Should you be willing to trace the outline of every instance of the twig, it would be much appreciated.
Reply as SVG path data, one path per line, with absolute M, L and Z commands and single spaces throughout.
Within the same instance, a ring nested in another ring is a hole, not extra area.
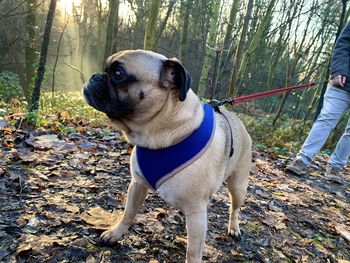
M 20 128 L 23 122 L 24 118 L 22 118 L 21 117 L 20 122 L 13 135 L 15 136 Z
M 20 175 L 19 177 L 20 191 L 20 201 L 19 199 L 20 206 L 22 203 L 22 196 L 23 192 L 22 179 Z
M 6 115 L 6 117 L 12 117 L 19 116 L 23 116 L 27 113 L 14 113 L 16 114 Z
M 84 84 L 85 82 L 85 80 L 84 73 L 79 69 L 75 66 L 71 64 L 67 63 L 69 62 L 64 61 L 64 65 L 65 64 L 74 70 L 80 73 L 80 77 L 83 82 Z
M 18 5 L 17 5 L 11 10 L 10 10 L 2 15 L 0 18 L 0 19 L 8 17 L 11 13 L 15 11 L 25 3 L 26 3 L 26 0 L 21 1 L 23 2 L 18 3 Z
M 58 61 L 59 53 L 62 39 L 68 23 L 69 22 L 69 18 L 68 18 L 65 23 L 64 27 L 60 35 L 59 39 L 56 53 L 56 57 L 53 69 L 52 78 L 52 98 L 54 95 L 55 78 L 55 73 Z
M 27 0 L 24 0 L 24 1 L 18 4 L 15 8 L 0 16 L 0 20 L 4 19 L 8 19 L 10 17 L 26 15 L 32 11 L 32 10 L 22 11 L 24 12 L 18 12 L 16 13 L 15 11 L 24 4 Z M 32 8 L 34 10 L 35 9 L 44 3 L 44 0 L 41 0 L 37 5 Z M 1 2 L 2 0 L 0 1 Z

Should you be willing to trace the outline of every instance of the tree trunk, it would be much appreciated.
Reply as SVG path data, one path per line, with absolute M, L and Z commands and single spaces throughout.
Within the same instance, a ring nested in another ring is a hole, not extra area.
M 55 88 L 55 74 L 57 66 L 59 55 L 61 44 L 63 37 L 65 31 L 69 20 L 67 19 L 60 35 L 59 40 L 57 45 L 56 56 L 53 68 L 52 75 L 52 85 L 51 89 L 52 93 L 52 97 L 54 96 Z
M 26 17 L 26 28 L 27 34 L 25 48 L 25 54 L 26 76 L 26 80 L 28 87 L 29 90 L 32 85 L 32 82 L 34 77 L 35 71 L 35 67 L 34 65 L 36 62 L 37 57 L 35 53 L 36 51 L 36 31 L 35 33 L 36 20 L 35 7 L 37 3 L 37 0 L 27 0 L 27 11 L 28 13 Z
M 236 87 L 237 80 L 239 75 L 242 56 L 243 56 L 243 52 L 246 41 L 248 30 L 249 23 L 251 16 L 253 5 L 254 0 L 249 0 L 248 2 L 246 14 L 244 18 L 241 34 L 239 39 L 238 48 L 237 46 L 235 57 L 234 55 L 233 67 L 230 80 L 228 96 L 233 96 L 237 93 L 238 89 Z
M 303 47 L 308 35 L 308 30 L 312 20 L 313 12 L 311 12 L 305 27 L 303 37 L 298 47 L 297 43 L 297 39 L 295 38 L 294 48 L 296 55 L 296 56 L 286 77 L 286 86 L 290 85 L 290 83 L 296 71 L 299 62 L 302 57 Z M 273 123 L 274 127 L 281 114 L 290 92 L 287 92 L 283 94 L 283 95 L 281 103 L 275 118 L 274 117 Z M 304 52 L 308 52 L 311 48 L 315 41 L 313 41 Z M 300 11 L 301 13 L 302 7 L 302 6 L 301 6 Z M 297 30 L 295 33 L 297 34 Z
M 179 49 L 179 58 L 184 64 L 185 58 L 185 54 L 187 43 L 188 32 L 189 22 L 190 12 L 193 0 L 185 0 L 185 3 L 182 4 L 184 11 L 185 9 L 184 17 L 181 34 Z
M 219 0 L 214 0 L 213 3 L 213 14 L 212 18 L 210 22 L 210 27 L 209 31 L 208 40 L 206 44 L 206 48 L 203 65 L 200 77 L 199 86 L 197 93 L 198 97 L 203 97 L 205 96 L 205 92 L 208 81 L 208 77 L 210 68 L 215 55 L 216 41 L 218 26 L 218 21 L 221 1 Z
M 102 2 L 101 0 L 97 0 L 97 9 L 98 13 L 97 24 L 97 60 L 102 62 L 100 65 L 103 65 L 103 61 L 104 58 L 102 57 L 104 54 L 102 38 L 103 22 L 102 16 L 103 12 Z
M 235 77 L 237 77 L 235 79 L 231 79 L 230 88 L 230 90 L 234 90 L 235 91 L 230 94 L 233 95 L 237 94 L 239 86 L 239 75 L 243 75 L 245 71 L 248 61 L 251 55 L 255 50 L 258 46 L 258 45 L 261 41 L 263 35 L 266 31 L 270 25 L 273 12 L 273 10 L 275 6 L 277 0 L 270 0 L 267 10 L 257 30 L 248 47 L 248 48 L 244 54 L 241 62 L 239 66 L 238 73 Z M 233 88 L 236 87 L 235 89 Z
M 325 41 L 324 40 L 320 40 L 320 46 L 316 47 L 313 53 L 314 54 L 311 58 L 308 67 L 305 72 L 308 80 L 314 73 L 320 69 L 321 64 L 319 64 L 320 55 L 322 50 L 325 45 Z M 303 94 L 298 104 L 297 103 L 296 115 L 293 117 L 298 119 L 301 117 L 301 113 L 307 102 L 303 99 L 306 97 L 307 90 L 304 90 Z M 325 28 L 326 27 L 322 26 L 317 35 L 314 39 L 318 41 L 319 41 L 320 35 L 324 32 Z
M 241 0 L 233 0 L 233 1 L 230 12 L 229 20 L 227 26 L 224 40 L 223 45 L 220 56 L 217 69 L 217 80 L 215 84 L 214 85 L 214 89 L 213 94 L 220 85 L 220 83 L 221 77 L 225 69 L 226 61 L 228 61 L 229 51 L 231 46 L 232 38 L 233 26 L 235 22 L 238 10 Z
M 157 33 L 154 45 L 156 47 L 159 41 L 166 26 L 171 13 L 176 2 L 176 0 L 170 0 L 169 3 L 168 9 L 167 10 L 166 15 L 164 19 L 161 24 L 160 28 Z
M 5 38 L 7 43 L 9 47 L 9 50 L 13 60 L 16 72 L 20 80 L 21 85 L 22 87 L 23 93 L 28 104 L 29 106 L 30 100 L 30 96 L 28 86 L 25 75 L 23 65 L 19 58 L 18 49 L 15 45 L 11 32 L 7 23 L 6 19 L 3 19 L 3 27 L 5 34 Z
M 42 42 L 41 49 L 38 66 L 36 73 L 31 103 L 29 109 L 30 111 L 34 111 L 38 109 L 39 103 L 41 86 L 45 71 L 46 60 L 48 49 L 50 38 L 52 26 L 55 12 L 57 0 L 51 0 L 47 17 L 45 25 L 44 33 Z
M 106 58 L 115 52 L 115 50 L 113 50 L 114 43 L 112 42 L 114 41 L 118 31 L 118 18 L 119 4 L 119 0 L 109 0 L 109 13 L 107 26 L 106 39 L 104 53 L 103 62 L 104 62 Z
M 283 22 L 282 21 L 282 25 L 279 30 L 279 37 L 277 41 L 275 46 L 276 46 L 275 50 L 271 53 L 271 59 L 269 65 L 268 77 L 267 84 L 268 87 L 271 87 L 274 75 L 277 67 L 282 57 L 288 42 L 289 42 L 291 33 L 292 23 L 296 15 L 300 5 L 300 1 L 299 1 L 295 3 L 289 3 L 289 5 L 288 6 L 284 6 L 283 13 L 284 15 L 284 10 L 287 14 L 285 20 L 287 21 Z M 272 106 L 269 113 L 270 115 L 272 112 L 274 107 Z
M 144 39 L 144 49 L 147 50 L 153 50 L 155 49 L 156 35 L 156 28 L 157 22 L 160 6 L 160 0 L 152 0 L 148 20 L 147 26 Z

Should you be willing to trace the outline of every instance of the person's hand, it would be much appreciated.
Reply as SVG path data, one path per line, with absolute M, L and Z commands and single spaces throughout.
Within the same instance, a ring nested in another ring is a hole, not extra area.
M 342 75 L 337 75 L 333 77 L 332 80 L 333 85 L 336 86 L 344 87 L 346 80 L 346 76 Z

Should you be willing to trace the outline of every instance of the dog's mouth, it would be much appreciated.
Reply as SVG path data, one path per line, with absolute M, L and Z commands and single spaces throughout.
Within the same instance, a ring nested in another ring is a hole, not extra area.
M 107 117 L 112 120 L 117 120 L 121 118 L 122 116 L 122 115 L 114 113 L 106 113 Z
M 83 90 L 83 95 L 84 99 L 87 103 L 88 105 L 95 108 L 92 102 L 92 100 L 89 93 L 88 92 L 86 85 L 84 85 Z
M 100 94 L 96 91 L 96 87 L 94 87 L 88 84 L 85 84 L 83 91 L 83 95 L 86 102 L 92 107 L 97 110 L 102 112 L 107 113 L 107 109 L 106 107 L 108 103 L 104 103 L 105 100 L 106 102 L 105 98 L 101 98 L 103 97 L 97 94 Z
M 117 96 L 112 98 L 107 94 L 99 90 L 99 87 L 91 86 L 89 84 L 85 84 L 83 91 L 83 95 L 85 100 L 89 105 L 95 109 L 104 113 L 111 119 L 119 119 L 127 116 L 132 113 L 132 108 L 128 102 L 120 100 Z

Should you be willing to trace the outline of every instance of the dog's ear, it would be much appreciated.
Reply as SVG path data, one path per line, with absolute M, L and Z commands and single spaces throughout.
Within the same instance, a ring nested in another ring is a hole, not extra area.
M 160 82 L 163 86 L 168 87 L 174 87 L 178 89 L 179 95 L 179 100 L 183 102 L 186 98 L 186 94 L 190 88 L 192 79 L 188 72 L 186 71 L 184 67 L 180 62 L 180 61 L 175 58 L 172 58 L 167 60 L 163 62 L 163 66 L 160 75 Z

